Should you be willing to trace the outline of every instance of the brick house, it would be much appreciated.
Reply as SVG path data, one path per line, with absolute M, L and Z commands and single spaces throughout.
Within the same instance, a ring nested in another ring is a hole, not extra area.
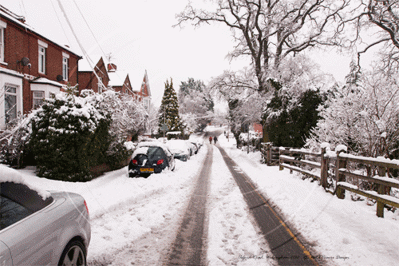
M 136 95 L 133 90 L 130 79 L 129 74 L 125 73 L 126 72 L 117 71 L 117 67 L 115 64 L 109 63 L 107 69 L 108 67 L 108 73 L 110 80 L 108 85 L 116 91 L 121 93 L 130 95 L 134 97 L 135 98 L 137 98 Z
M 147 112 L 149 112 L 151 103 L 151 93 L 147 71 L 145 71 L 144 77 L 140 89 L 137 93 L 139 101 L 143 101 L 144 103 L 145 109 L 146 107 Z
M 78 74 L 79 84 L 79 93 L 84 89 L 90 89 L 97 93 L 101 93 L 104 89 L 108 88 L 110 79 L 108 72 L 107 67 L 102 57 L 101 57 L 97 63 L 92 69 L 86 60 L 80 61 Z
M 24 17 L 17 15 L 0 5 L 0 130 L 5 128 L 7 124 L 14 120 L 18 115 L 27 113 L 37 106 L 41 104 L 44 98 L 48 98 L 60 92 L 69 84 L 73 86 L 78 83 L 78 62 L 82 57 L 77 54 L 67 47 L 58 44 L 42 35 L 25 23 Z

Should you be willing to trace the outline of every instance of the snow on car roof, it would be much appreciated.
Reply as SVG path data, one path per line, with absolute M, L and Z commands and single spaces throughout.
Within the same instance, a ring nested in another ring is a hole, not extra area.
M 150 147 L 140 147 L 136 149 L 133 154 L 132 157 L 133 158 L 138 154 L 147 154 L 148 148 Z
M 167 155 L 167 156 L 171 155 L 171 153 L 168 146 L 165 144 L 161 142 L 157 141 L 151 142 L 153 141 L 149 141 L 145 142 L 141 142 L 138 144 L 138 148 L 143 147 L 154 147 L 154 146 L 162 148 Z
M 170 149 L 177 150 L 177 149 L 182 150 L 186 150 L 188 149 L 187 142 L 184 140 L 170 140 L 167 144 L 167 145 Z
M 138 147 L 146 147 L 155 146 L 160 147 L 165 149 L 169 148 L 166 145 L 160 142 L 154 141 L 155 142 L 147 141 L 145 142 L 140 142 L 138 145 Z
M 5 165 L 1 164 L 0 165 L 0 183 L 6 182 L 10 182 L 15 183 L 26 185 L 28 187 L 32 190 L 36 191 L 42 198 L 44 200 L 51 196 L 50 192 L 43 190 L 32 185 L 25 181 L 25 178 L 17 171 Z

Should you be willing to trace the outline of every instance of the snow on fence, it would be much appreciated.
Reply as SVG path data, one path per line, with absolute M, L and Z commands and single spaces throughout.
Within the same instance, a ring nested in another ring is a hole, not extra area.
M 291 172 L 296 171 L 320 181 L 320 185 L 327 189 L 329 185 L 327 180 L 329 177 L 335 181 L 336 187 L 334 193 L 339 199 L 345 199 L 345 190 L 364 196 L 377 202 L 377 209 L 376 213 L 378 217 L 384 217 L 384 208 L 390 206 L 399 208 L 399 198 L 391 195 L 392 188 L 399 189 L 399 180 L 393 178 L 393 172 L 399 170 L 399 160 L 393 160 L 382 158 L 374 158 L 350 155 L 338 149 L 336 153 L 329 151 L 328 153 L 324 146 L 318 154 L 304 149 L 282 148 L 274 147 L 269 143 L 263 143 L 261 151 L 264 162 L 269 165 L 276 165 L 277 161 L 281 170 L 288 168 Z
M 279 162 L 279 149 L 278 147 L 274 147 L 273 148 L 272 143 L 268 142 L 269 143 L 261 143 L 261 150 L 262 158 L 263 162 L 267 164 L 268 165 L 277 165 Z

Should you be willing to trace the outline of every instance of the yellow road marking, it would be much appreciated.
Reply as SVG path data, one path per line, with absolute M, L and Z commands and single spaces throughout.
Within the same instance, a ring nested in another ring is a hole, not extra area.
M 306 248 L 297 238 L 288 227 L 280 218 L 274 210 L 252 184 L 252 183 L 247 181 L 254 190 L 258 195 L 270 209 L 272 212 L 289 234 L 294 240 L 301 248 L 302 249 L 304 254 L 312 261 L 314 265 L 319 265 L 313 258 L 310 253 Z M 245 180 L 246 179 L 248 178 L 244 176 Z

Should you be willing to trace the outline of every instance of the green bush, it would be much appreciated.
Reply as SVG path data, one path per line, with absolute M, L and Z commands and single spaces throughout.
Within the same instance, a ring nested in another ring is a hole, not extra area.
M 52 179 L 70 181 L 87 181 L 92 179 L 90 168 L 106 161 L 106 152 L 110 143 L 110 139 L 108 129 L 111 122 L 110 116 L 106 113 L 102 113 L 91 104 L 88 99 L 74 96 L 61 94 L 57 95 L 56 99 L 49 99 L 44 104 L 36 113 L 31 120 L 31 128 L 32 130 L 29 145 L 30 149 L 34 154 L 37 165 L 38 175 L 44 177 Z

